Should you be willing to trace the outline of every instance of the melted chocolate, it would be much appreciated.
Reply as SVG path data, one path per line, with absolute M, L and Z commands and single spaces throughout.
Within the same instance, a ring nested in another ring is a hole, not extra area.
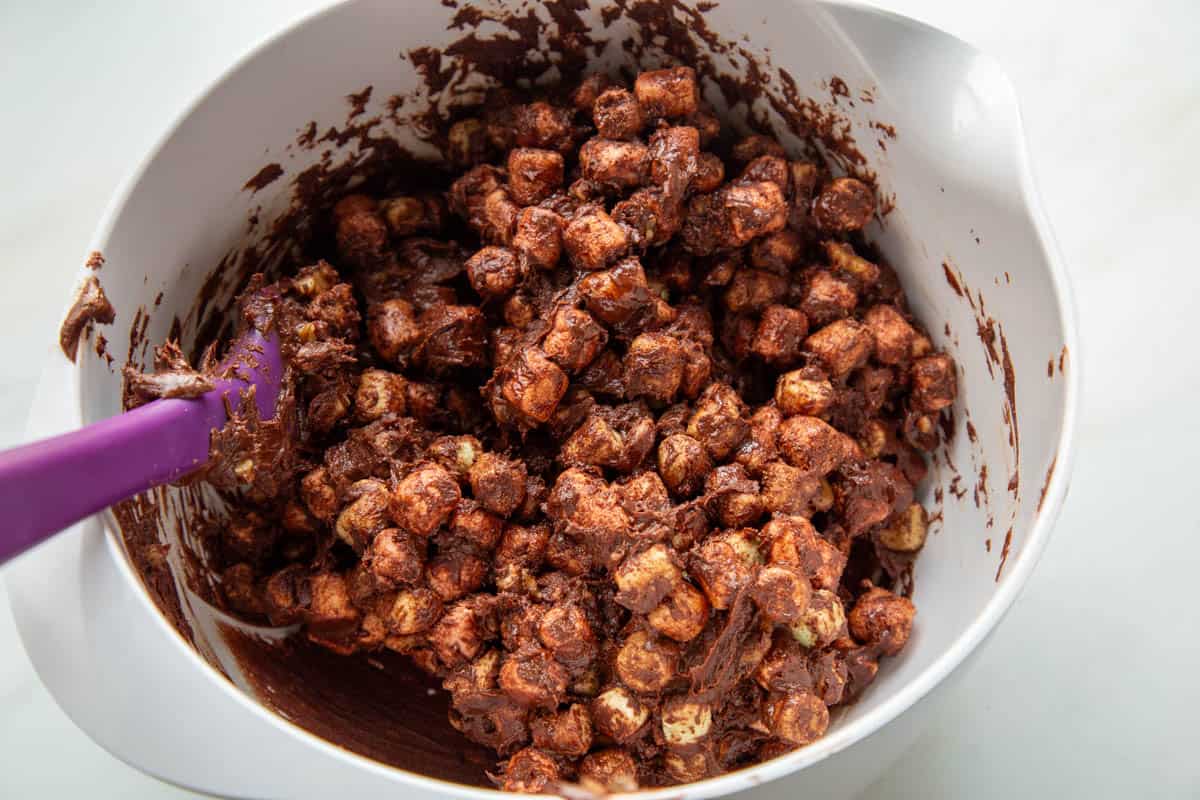
M 93 324 L 111 324 L 115 318 L 115 310 L 107 298 L 96 277 L 90 276 L 84 282 L 78 292 L 76 299 L 67 314 L 60 329 L 59 342 L 63 352 L 70 361 L 74 362 L 80 340 Z
M 269 185 L 283 175 L 283 168 L 277 163 L 271 163 L 266 165 L 257 173 L 244 184 L 243 189 L 255 193 Z
M 139 371 L 128 365 L 123 370 L 126 384 L 127 400 L 124 407 L 128 408 L 161 398 L 191 398 L 201 396 L 215 387 L 212 379 L 192 368 L 176 342 L 169 340 L 155 350 L 155 370 L 151 373 Z
M 947 262 L 942 262 L 942 268 L 947 282 L 954 291 L 960 297 L 964 297 L 964 292 L 962 286 L 958 278 Z
M 995 577 L 996 583 L 1000 580 L 1003 570 L 1006 565 L 1007 559 L 1011 548 L 1013 532 L 1013 528 L 1011 527 L 1006 531 L 1002 547 L 1000 560 Z
M 1040 512 L 1043 506 L 1051 480 L 1052 480 L 1056 466 L 1057 455 L 1051 461 L 1046 473 L 1043 485 L 1040 492 L 1036 511 Z
M 354 142 L 354 154 L 335 164 L 328 149 L 317 164 L 292 178 L 292 206 L 257 243 L 229 252 L 206 281 L 192 310 L 173 327 L 173 333 L 194 332 L 193 360 L 200 359 L 199 347 L 214 344 L 232 334 L 229 300 L 258 271 L 271 278 L 306 252 L 319 251 L 331 234 L 317 223 L 353 180 L 362 180 L 363 191 L 387 191 L 391 175 L 438 171 L 418 161 L 377 128 L 381 122 L 410 125 L 431 143 L 441 141 L 464 79 L 480 74 L 505 83 L 535 80 L 556 67 L 563 78 L 577 77 L 600 47 L 579 15 L 586 6 L 578 0 L 542 3 L 553 22 L 545 48 L 538 43 L 545 26 L 531 10 L 492 17 L 470 5 L 459 9 L 450 27 L 469 31 L 441 52 L 426 47 L 406 54 L 423 79 L 425 95 L 438 99 L 429 109 L 404 115 L 402 110 L 421 105 L 401 96 L 388 99 L 386 117 L 365 117 L 372 86 L 346 97 L 352 108 L 342 129 L 332 127 L 319 137 L 315 122 L 301 130 L 295 145 L 309 150 L 327 141 L 340 147 Z M 232 630 L 225 634 L 258 697 L 282 715 L 315 734 L 382 763 L 472 785 L 488 785 L 485 769 L 494 764 L 494 754 L 465 740 L 447 722 L 447 696 L 403 657 L 386 651 L 368 656 L 339 656 L 298 637 L 281 646 L 263 643 Z M 674 0 L 618 0 L 603 13 L 606 27 L 623 15 L 639 23 L 638 32 L 624 45 L 634 61 L 663 52 L 680 62 L 691 64 L 758 130 L 772 130 L 765 113 L 751 112 L 755 100 L 764 99 L 792 132 L 806 141 L 806 154 L 828 160 L 859 179 L 876 182 L 844 119 L 835 109 L 840 97 L 853 105 L 848 87 L 838 77 L 830 81 L 833 107 L 802 97 L 793 76 L 711 32 L 702 16 L 713 4 L 689 8 Z M 271 462 L 265 480 L 284 482 L 293 477 L 298 461 L 281 444 L 288 439 L 287 411 L 273 430 L 254 418 L 253 403 L 243 403 L 244 412 L 214 438 L 209 479 L 221 486 L 235 485 L 231 470 L 248 451 Z M 177 627 L 187 629 L 170 576 L 150 500 L 142 498 L 119 513 L 128 545 L 152 595 Z M 691 676 L 695 692 L 722 695 L 736 679 L 736 655 L 758 628 L 755 606 L 744 594 L 736 600 L 710 650 Z M 276 162 L 267 165 L 243 187 L 253 194 L 284 175 Z M 129 365 L 139 345 L 145 353 L 147 315 L 139 308 L 131 333 Z M 745 71 L 743 79 L 719 75 L 710 56 L 725 54 Z M 884 565 L 910 591 L 911 563 Z M 203 566 L 191 551 L 184 554 L 189 583 Z M 563 299 L 549 285 L 537 305 L 543 309 Z M 485 21 L 500 24 L 504 32 L 483 37 L 475 28 Z M 869 679 L 851 668 L 851 684 L 864 685 Z M 884 216 L 894 202 L 894 197 L 880 203 Z M 169 363 L 188 365 L 181 353 Z M 258 226 L 258 210 L 251 217 L 251 230 Z M 893 137 L 891 126 L 874 125 Z M 271 486 L 254 487 L 269 496 Z
M 367 656 L 342 656 L 295 636 L 282 644 L 268 643 L 228 627 L 222 632 L 257 697 L 280 715 L 317 736 L 359 754 L 387 765 L 438 778 L 475 786 L 491 787 L 485 771 L 494 766 L 495 756 L 487 749 L 470 742 L 448 723 L 449 695 L 441 690 L 439 681 L 418 670 L 407 658 L 386 650 Z

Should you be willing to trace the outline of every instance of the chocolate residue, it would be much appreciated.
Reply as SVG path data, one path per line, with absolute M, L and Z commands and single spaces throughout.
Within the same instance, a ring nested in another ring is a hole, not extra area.
M 88 268 L 97 271 L 105 264 L 105 257 L 98 251 L 92 251 L 84 265 Z
M 115 310 L 109 301 L 95 276 L 90 276 L 84 282 L 78 291 L 76 298 L 65 318 L 59 331 L 59 341 L 62 351 L 71 362 L 75 362 L 79 341 L 94 324 L 111 324 L 115 318 Z
M 115 359 L 107 352 L 107 338 L 98 332 L 95 337 L 94 350 L 97 356 L 105 359 L 110 368 Z
M 1036 509 L 1040 512 L 1044 503 L 1048 490 L 1051 481 L 1056 467 L 1057 455 L 1054 456 L 1047 470 L 1042 488 L 1041 489 Z
M 897 135 L 895 127 L 893 125 L 884 123 L 879 121 L 872 120 L 869 124 L 872 128 L 878 130 L 885 136 L 890 139 L 895 139 Z
M 952 444 L 957 428 L 954 409 L 953 407 L 948 407 L 943 414 L 939 415 L 938 419 L 938 423 L 942 436 L 942 441 L 947 445 Z
M 1007 487 L 1015 499 L 1019 499 L 1020 467 L 1020 442 L 1016 400 L 1015 371 L 1003 329 L 986 311 L 984 295 L 979 291 L 977 301 L 959 274 L 951 268 L 948 262 L 943 262 L 943 271 L 947 281 L 956 294 L 967 299 L 975 313 L 977 335 L 984 347 L 985 363 L 991 377 L 995 379 L 997 365 L 1001 369 L 1004 381 L 1005 399 L 1002 410 L 1002 418 L 1009 431 L 1008 439 L 1014 454 L 1013 469 Z M 1048 365 L 1048 375 L 1052 375 L 1052 365 Z
M 991 377 L 995 377 L 993 365 L 1000 365 L 1000 358 L 995 346 L 996 338 L 996 328 L 995 321 L 991 318 L 977 316 L 977 336 L 984 345 L 986 358 L 985 363 Z
M 995 577 L 995 581 L 998 582 L 1001 576 L 1009 554 L 1012 542 L 1013 528 L 1010 526 L 1005 535 L 1004 541 L 1002 546 L 1000 562 Z
M 157 399 L 166 398 L 188 398 L 197 397 L 216 388 L 211 378 L 193 369 L 175 341 L 169 340 L 155 350 L 154 373 L 145 373 L 128 364 L 123 368 L 125 387 L 126 409 Z
M 295 143 L 302 148 L 307 149 L 311 149 L 316 140 L 317 130 L 317 126 L 315 121 L 310 121 L 297 138 Z
M 985 539 L 985 549 L 987 553 L 991 552 L 992 543 L 990 538 Z
M 150 344 L 147 334 L 150 319 L 148 313 L 144 307 L 139 306 L 136 310 L 129 332 L 129 341 L 125 363 L 126 367 L 143 364 L 146 351 Z M 124 407 L 128 409 L 129 398 L 126 394 Z
M 1068 355 L 1068 349 L 1066 345 L 1064 345 L 1059 355 L 1058 362 L 1058 369 L 1060 374 L 1064 374 L 1065 365 L 1065 361 Z
M 829 81 L 829 89 L 832 102 L 837 103 L 839 98 L 849 98 L 850 94 L 848 86 L 842 78 L 838 76 L 832 76 Z
M 268 643 L 228 627 L 222 632 L 257 698 L 289 721 L 324 739 L 378 762 L 424 775 L 474 786 L 492 787 L 485 770 L 494 767 L 495 757 L 490 751 L 467 740 L 448 723 L 449 694 L 441 690 L 439 681 L 422 673 L 405 657 L 385 650 L 370 657 L 338 655 L 296 636 L 281 644 Z
M 482 10 L 474 6 L 467 6 L 458 10 L 449 26 L 452 29 L 457 29 L 461 30 L 467 27 L 478 27 L 485 17 Z
M 179 595 L 168 558 L 171 547 L 161 541 L 159 513 L 166 492 L 162 487 L 115 504 L 111 509 L 121 532 L 127 554 L 152 600 L 170 624 L 188 641 L 194 644 L 194 634 L 183 612 Z
M 964 297 L 964 292 L 962 286 L 954 273 L 948 263 L 944 261 L 942 264 L 943 271 L 947 282 L 956 294 L 960 297 Z
M 208 462 L 203 473 L 204 479 L 217 488 L 228 491 L 249 491 L 254 497 L 276 497 L 296 476 L 303 466 L 293 431 L 298 425 L 294 399 L 290 390 L 292 381 L 285 377 L 274 417 L 268 420 L 261 420 L 254 396 L 254 387 L 244 394 L 240 406 L 230 410 L 228 424 L 211 434 Z
M 1003 361 L 1004 383 L 1007 406 L 1009 410 L 1008 416 L 1011 428 L 1011 436 L 1014 452 L 1014 469 L 1008 485 L 1009 491 L 1013 493 L 1016 500 L 1019 490 L 1020 468 L 1020 439 L 1015 390 L 1015 372 L 1004 332 L 1001 328 L 999 332 Z
M 881 220 L 884 219 L 895 210 L 897 200 L 895 192 L 888 192 L 880 196 L 880 210 L 879 215 Z
M 966 423 L 966 429 L 968 437 L 971 443 L 977 443 L 977 432 L 975 427 L 969 419 Z
M 347 120 L 352 120 L 358 116 L 362 115 L 365 111 L 366 106 L 370 99 L 373 89 L 373 85 L 368 85 L 363 89 L 356 93 L 349 94 L 346 99 L 351 105 L 351 110 Z
M 269 185 L 283 175 L 283 170 L 279 163 L 271 163 L 266 165 L 243 185 L 243 190 L 250 190 L 253 194 Z
M 981 506 L 981 498 L 983 506 L 989 504 L 989 492 L 987 484 L 988 472 L 987 464 L 983 464 L 980 468 L 978 480 L 974 488 L 974 502 L 977 508 Z
M 962 476 L 959 474 L 955 474 L 952 479 L 949 485 L 949 491 L 957 500 L 961 500 L 966 496 L 967 490 L 961 486 L 962 480 Z
M 1047 378 L 1053 378 L 1054 372 L 1054 358 L 1050 358 L 1047 364 Z

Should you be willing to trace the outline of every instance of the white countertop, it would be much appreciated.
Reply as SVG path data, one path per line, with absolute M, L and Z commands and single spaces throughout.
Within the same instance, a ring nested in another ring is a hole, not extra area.
M 1200 513 L 1190 505 L 1197 494 L 1193 451 L 1200 452 L 1200 357 L 1194 341 L 1200 270 L 1190 238 L 1200 214 L 1200 164 L 1193 149 L 1200 138 L 1200 3 L 1160 0 L 1135 15 L 1132 4 L 1031 0 L 986 5 L 942 0 L 896 0 L 881 4 L 949 31 L 988 50 L 1006 67 L 1020 94 L 1040 188 L 1074 282 L 1082 324 L 1084 387 L 1077 465 L 1069 499 L 1040 567 L 978 664 L 953 693 L 935 726 L 863 797 L 1200 797 L 1200 760 L 1194 752 L 1200 666 L 1200 602 L 1192 585 L 1200 560 Z M 314 0 L 88 3 L 0 4 L 0 96 L 5 104 L 0 149 L 9 155 L 0 196 L 0 328 L 8 351 L 0 363 L 0 447 L 19 443 L 34 385 L 92 231 L 116 185 L 186 103 L 233 59 L 284 22 L 324 3 Z M 0 797 L 196 797 L 142 775 L 108 755 L 73 727 L 39 683 L 22 650 L 0 588 Z

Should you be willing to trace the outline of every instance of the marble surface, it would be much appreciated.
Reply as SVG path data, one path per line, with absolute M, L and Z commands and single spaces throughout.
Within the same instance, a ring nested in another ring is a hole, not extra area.
M 1200 762 L 1192 751 L 1200 652 L 1193 641 L 1200 617 L 1191 582 L 1200 556 L 1200 518 L 1190 504 L 1196 493 L 1191 454 L 1200 448 L 1194 401 L 1200 394 L 1200 371 L 1191 328 L 1200 281 L 1187 238 L 1200 211 L 1200 167 L 1192 149 L 1200 134 L 1199 5 L 1191 0 L 1159 0 L 1136 14 L 1130 4 L 1024 0 L 986 5 L 938 0 L 893 0 L 882 5 L 957 34 L 997 56 L 1018 86 L 1041 190 L 1074 281 L 1082 324 L 1084 397 L 1076 473 L 1061 521 L 1035 576 L 973 671 L 954 689 L 936 724 L 863 798 L 1173 797 L 1200 796 Z M 0 200 L 0 335 L 9 346 L 0 364 L 0 447 L 18 443 L 40 365 L 51 351 L 55 326 L 92 231 L 116 185 L 191 98 L 233 59 L 286 21 L 322 4 L 316 0 L 90 3 L 64 0 L 37 5 L 0 4 L 0 92 L 8 120 L 0 129 L 0 150 L 8 154 Z M 104 752 L 73 727 L 39 683 L 25 655 L 0 590 L 0 797 L 196 797 L 141 775 Z M 784 781 L 772 795 L 790 796 Z

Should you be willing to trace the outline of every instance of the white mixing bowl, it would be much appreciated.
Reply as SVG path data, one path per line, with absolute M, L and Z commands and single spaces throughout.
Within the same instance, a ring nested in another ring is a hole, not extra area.
M 759 793 L 833 797 L 865 787 L 912 741 L 933 706 L 927 697 L 976 650 L 1011 605 L 1035 566 L 1066 492 L 1078 390 L 1075 319 L 1066 277 L 1034 189 L 1013 88 L 992 60 L 945 34 L 901 18 L 848 4 L 761 0 L 753 4 L 723 2 L 702 15 L 713 32 L 770 61 L 768 79 L 785 67 L 799 90 L 838 112 L 895 209 L 868 232 L 898 270 L 916 312 L 961 367 L 954 437 L 939 455 L 924 501 L 942 512 L 916 568 L 917 627 L 903 655 L 885 662 L 874 685 L 819 741 L 784 757 L 718 778 L 642 795 L 688 799 L 728 794 L 791 775 Z M 422 46 L 443 47 L 465 33 L 447 28 L 456 10 L 432 1 L 351 0 L 297 23 L 233 66 L 180 120 L 118 193 L 93 245 L 107 260 L 97 275 L 119 314 L 103 331 L 119 359 L 139 309 L 148 313 L 147 340 L 164 340 L 177 314 L 186 339 L 197 335 L 192 303 L 221 257 L 253 241 L 289 206 L 295 177 L 319 160 L 326 146 L 335 165 L 355 153 L 357 142 L 297 145 L 310 120 L 318 133 L 347 124 L 349 94 L 374 87 L 358 122 L 380 113 L 386 118 L 376 130 L 417 146 L 402 117 L 422 105 L 413 98 L 389 121 L 387 100 L 419 86 L 412 62 L 397 55 Z M 101 745 L 138 768 L 173 782 L 216 794 L 255 797 L 493 796 L 491 789 L 459 784 L 382 764 L 306 731 L 261 704 L 215 632 L 213 611 L 184 591 L 181 602 L 195 639 L 189 642 L 159 612 L 128 561 L 113 515 L 105 513 L 25 557 L 8 572 L 11 600 L 26 647 L 46 685 L 73 720 Z M 120 412 L 121 373 L 83 346 L 77 367 L 58 357 L 46 369 L 30 435 L 48 435 Z M 598 35 L 618 42 L 637 26 L 626 17 L 604 26 L 596 3 L 584 15 Z M 268 163 L 279 164 L 280 176 L 252 193 L 246 182 Z M 605 50 L 598 64 L 611 69 L 629 56 L 618 45 Z M 734 71 L 745 67 L 733 51 L 714 59 Z M 831 98 L 830 82 L 848 93 Z M 652 47 L 643 63 L 658 64 Z

